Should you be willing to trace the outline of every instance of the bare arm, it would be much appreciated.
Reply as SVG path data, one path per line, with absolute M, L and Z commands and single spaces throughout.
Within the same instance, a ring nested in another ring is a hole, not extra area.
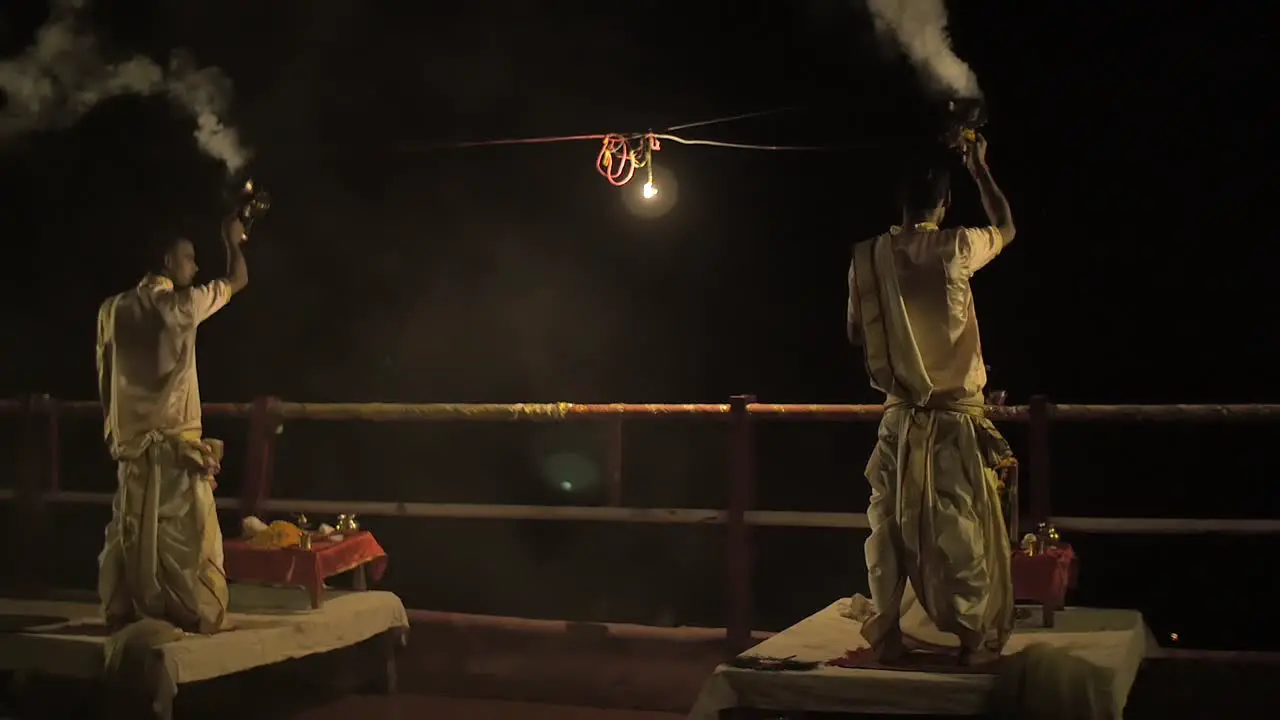
M 966 149 L 966 164 L 978 186 L 982 202 L 990 224 L 1000 231 L 1005 247 L 1015 238 L 1016 230 L 1008 201 L 994 180 L 986 161 L 986 140 L 980 134 L 974 143 Z
M 247 239 L 243 226 L 237 217 L 232 217 L 223 225 L 223 237 L 226 248 L 227 260 L 227 268 L 226 279 L 233 295 L 247 287 L 249 280 L 247 265 L 242 246 Z
M 849 293 L 846 317 L 846 329 L 849 342 L 854 346 L 862 346 L 862 335 L 858 313 L 857 287 L 854 277 L 854 269 L 852 261 L 848 274 L 848 285 Z
M 242 247 L 246 237 L 240 221 L 233 216 L 224 222 L 222 231 L 227 257 L 227 274 L 210 282 L 176 291 L 158 294 L 155 300 L 158 306 L 162 307 L 166 323 L 178 328 L 192 328 L 199 325 L 227 305 L 231 297 L 247 286 L 249 280 L 247 266 Z
M 113 345 L 112 329 L 115 298 L 110 298 L 100 308 L 98 318 L 96 364 L 98 372 L 98 391 L 105 421 L 110 416 L 112 375 L 113 371 L 112 363 Z
M 860 327 L 852 322 L 847 322 L 847 334 L 850 344 L 856 347 L 861 347 L 863 343 Z

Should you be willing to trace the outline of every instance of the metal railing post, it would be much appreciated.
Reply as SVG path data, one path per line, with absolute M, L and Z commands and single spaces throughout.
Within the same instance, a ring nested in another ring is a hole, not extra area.
M 603 424 L 606 448 L 606 458 L 605 475 L 607 504 L 612 507 L 621 507 L 623 503 L 623 420 L 619 418 L 606 420 Z
M 45 408 L 48 415 L 47 461 L 48 467 L 48 475 L 45 490 L 51 493 L 57 493 L 60 489 L 61 466 L 60 461 L 60 412 L 57 400 L 46 396 L 45 401 Z
M 47 410 L 48 395 L 31 394 L 24 404 L 24 447 L 15 489 L 17 514 L 12 525 L 14 534 L 11 540 L 11 566 L 15 572 L 14 584 L 22 595 L 38 595 L 44 588 L 44 553 L 32 552 L 32 548 L 47 547 L 47 522 L 44 498 L 45 486 L 43 479 L 44 461 L 47 457 L 48 444 L 41 442 L 40 421 L 39 415 Z
M 748 407 L 757 400 L 754 395 L 735 395 L 730 401 L 732 415 L 729 445 L 729 469 L 728 506 L 726 520 L 726 544 L 727 578 L 726 590 L 727 614 L 726 632 L 727 650 L 732 657 L 750 648 L 753 626 L 753 582 L 750 528 L 745 515 L 754 502 L 756 471 L 754 429 Z
M 1046 522 L 1052 513 L 1051 508 L 1050 454 L 1049 439 L 1052 406 L 1045 395 L 1035 395 L 1029 401 L 1029 446 L 1031 479 L 1031 489 L 1030 508 L 1032 527 L 1041 522 Z
M 280 399 L 272 397 L 259 397 L 254 399 L 250 412 L 246 472 L 241 494 L 241 518 L 260 513 L 263 502 L 269 496 L 274 467 L 274 444 L 281 422 L 279 409 Z

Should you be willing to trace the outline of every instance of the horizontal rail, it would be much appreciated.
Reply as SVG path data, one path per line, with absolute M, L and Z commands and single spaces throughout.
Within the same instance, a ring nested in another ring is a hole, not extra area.
M 1280 652 L 1272 651 L 1205 650 L 1201 649 L 1160 647 L 1153 650 L 1147 659 L 1174 661 L 1183 661 L 1221 663 L 1280 665 Z
M 280 419 L 343 421 L 558 421 L 579 418 L 640 417 L 694 417 L 727 420 L 732 416 L 728 403 L 656 404 L 608 403 L 604 404 L 550 403 L 434 403 L 416 404 L 394 403 L 318 403 L 276 402 L 270 407 Z M 1128 405 L 1049 404 L 1048 416 L 1059 421 L 1186 422 L 1252 421 L 1280 418 L 1280 404 Z M 875 421 L 883 413 L 882 405 L 850 404 L 780 404 L 752 403 L 747 406 L 748 413 L 763 420 L 848 421 Z M 101 412 L 98 401 L 52 401 L 37 402 L 37 412 L 56 407 L 59 413 L 69 415 L 95 415 Z M 252 411 L 251 403 L 207 403 L 202 406 L 205 415 L 213 417 L 248 417 Z M 994 420 L 1028 422 L 1029 406 L 988 406 L 986 414 Z M 0 414 L 22 413 L 27 404 L 22 400 L 0 400 Z
M 1069 517 L 1054 516 L 1050 520 L 1057 529 L 1093 534 L 1193 535 L 1200 534 L 1266 535 L 1280 534 L 1280 519 L 1219 519 L 1141 518 Z
M 587 622 L 445 612 L 415 609 L 407 609 L 406 613 L 413 624 L 543 635 L 561 635 L 593 628 L 612 638 L 632 640 L 647 640 L 683 644 L 723 641 L 725 629 L 688 626 L 674 627 L 659 627 L 619 623 Z M 1195 649 L 1157 646 L 1148 649 L 1147 660 L 1165 660 L 1280 665 L 1280 651 L 1240 651 Z M 758 643 L 775 636 L 776 632 L 756 629 L 752 634 L 753 641 Z M 97 595 L 84 597 L 83 602 L 97 602 Z
M 368 517 L 387 517 L 484 520 L 546 520 L 681 525 L 721 525 L 727 523 L 727 511 L 710 509 L 672 508 L 639 508 L 584 506 L 554 506 L 366 501 L 339 501 L 293 498 L 268 498 L 261 505 L 264 511 L 283 513 L 298 512 L 333 515 L 351 513 Z M 866 515 L 859 513 L 780 511 L 748 511 L 747 522 L 756 526 L 868 529 Z M 45 493 L 44 500 L 50 503 L 110 506 L 112 499 L 111 493 L 71 491 Z M 218 509 L 232 510 L 241 508 L 240 498 L 217 498 Z M 14 491 L 0 488 L 0 502 L 13 499 Z
M 724 641 L 726 629 L 690 626 L 662 627 L 623 623 L 528 618 L 435 611 L 418 609 L 405 609 L 410 621 L 415 624 L 442 626 L 471 630 L 508 632 L 533 635 L 567 635 L 577 633 L 627 640 L 641 640 L 688 644 Z M 755 642 L 763 642 L 777 633 L 754 629 L 752 636 Z
M 854 404 L 778 404 L 752 403 L 747 405 L 747 413 L 762 420 L 827 421 L 877 421 L 883 414 L 884 407 L 880 405 Z M 987 416 L 995 420 L 1025 422 L 1029 421 L 1029 406 L 987 406 L 986 411 Z
M 281 513 L 300 512 L 329 515 L 352 513 L 369 517 L 385 517 L 525 521 L 530 520 L 685 525 L 721 525 L 727 523 L 727 512 L 723 510 L 687 508 L 640 508 L 581 506 L 554 506 L 324 500 L 297 498 L 269 498 L 262 503 L 263 511 Z M 1259 535 L 1280 534 L 1280 520 L 1264 519 L 1114 518 L 1055 516 L 1049 519 L 1060 530 L 1091 534 L 1159 534 L 1186 535 L 1209 534 Z M 756 510 L 746 512 L 747 524 L 761 527 L 796 527 L 864 530 L 869 528 L 865 513 Z M 61 491 L 44 494 L 45 502 L 110 506 L 112 497 L 109 493 Z M 237 498 L 217 498 L 218 508 L 226 510 L 238 509 L 242 502 Z M 14 491 L 0 488 L 0 502 L 13 499 Z
M 1067 404 L 1048 404 L 1050 417 L 1055 420 L 1078 421 L 1099 421 L 1130 422 L 1152 421 L 1209 422 L 1274 420 L 1280 419 L 1280 404 L 1221 404 L 1113 405 Z
M 687 626 L 675 627 L 659 627 L 618 623 L 587 622 L 445 612 L 415 609 L 407 609 L 406 613 L 413 624 L 543 635 L 562 635 L 594 629 L 612 638 L 631 640 L 646 640 L 688 645 L 697 643 L 723 641 L 725 629 Z M 1148 648 L 1147 660 L 1151 660 L 1280 665 L 1280 651 L 1249 651 L 1211 650 L 1156 646 Z M 753 642 L 758 643 L 775 636 L 775 632 L 757 629 L 752 632 Z M 85 599 L 96 602 L 97 597 Z
M 411 623 L 468 629 L 542 635 L 560 635 L 597 629 L 610 637 L 626 640 L 646 640 L 684 644 L 723 641 L 726 631 L 722 628 L 689 626 L 667 627 L 607 622 L 525 618 L 519 617 L 449 612 L 408 608 L 406 613 Z M 1148 648 L 1147 660 L 1197 661 L 1202 662 L 1280 665 L 1280 651 L 1215 650 L 1157 646 Z M 52 601 L 94 604 L 100 601 L 95 590 L 56 588 L 48 590 L 40 597 Z M 774 636 L 777 632 L 757 629 L 751 635 L 759 643 Z
M 101 417 L 102 409 L 101 404 L 97 401 L 69 400 L 56 400 L 46 397 L 38 401 L 33 409 L 38 412 L 46 413 L 55 408 L 59 414 L 67 416 L 92 416 Z M 228 417 L 249 417 L 252 409 L 252 403 L 218 403 L 202 403 L 202 413 L 207 416 Z M 28 403 L 22 400 L 0 399 L 0 416 L 16 414 L 26 411 Z
M 544 635 L 568 634 L 596 627 L 612 638 L 628 640 L 652 640 L 682 644 L 723 641 L 725 629 L 693 626 L 665 627 L 619 623 L 554 619 L 539 619 L 505 616 L 449 612 L 406 608 L 411 623 L 481 630 Z M 1173 647 L 1149 647 L 1147 660 L 1198 661 L 1280 665 L 1280 652 L 1271 651 L 1210 650 Z M 96 604 L 100 600 L 95 590 L 57 588 L 47 590 L 41 598 L 53 601 Z M 772 631 L 756 629 L 751 633 L 756 642 L 761 642 L 778 634 Z
M 522 403 L 507 404 L 469 403 L 394 404 L 386 403 L 300 403 L 280 402 L 276 411 L 284 419 L 391 421 L 556 421 L 579 417 L 639 416 L 644 417 L 719 416 L 727 418 L 730 412 L 728 404 L 628 404 Z

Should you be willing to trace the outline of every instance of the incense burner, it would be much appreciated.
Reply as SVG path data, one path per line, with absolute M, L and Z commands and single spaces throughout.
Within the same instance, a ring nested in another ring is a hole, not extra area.
M 945 111 L 948 127 L 943 136 L 943 142 L 949 147 L 956 149 L 962 149 L 965 143 L 973 142 L 976 138 L 977 131 L 987 123 L 988 117 L 985 102 L 979 98 L 959 98 L 948 101 Z
M 256 184 L 252 178 L 248 178 L 235 193 L 236 215 L 241 221 L 247 236 L 255 221 L 265 216 L 271 208 L 271 198 L 270 193 Z

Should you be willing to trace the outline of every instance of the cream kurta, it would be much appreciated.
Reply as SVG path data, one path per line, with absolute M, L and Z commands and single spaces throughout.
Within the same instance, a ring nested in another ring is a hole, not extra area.
M 134 289 L 108 299 L 99 310 L 97 359 L 100 395 L 104 410 L 104 436 L 113 457 L 118 461 L 118 482 L 100 561 L 99 594 L 109 623 L 118 626 L 143 616 L 164 619 L 188 631 L 213 632 L 222 627 L 227 605 L 227 589 L 222 567 L 222 542 L 210 480 L 220 463 L 221 443 L 201 440 L 201 408 L 196 366 L 195 343 L 197 326 L 228 303 L 232 291 L 225 279 L 179 291 L 165 278 L 149 275 Z
M 878 614 L 863 625 L 865 638 L 877 649 L 899 632 L 904 602 L 914 595 L 937 630 L 957 635 L 964 647 L 1000 649 L 1012 628 L 1013 612 L 1009 544 L 1001 511 L 994 466 L 1011 455 L 1007 444 L 983 414 L 985 370 L 969 278 L 998 254 L 1003 244 L 997 228 L 939 230 L 923 224 L 902 233 L 898 230 L 856 245 L 850 272 L 849 322 L 860 331 L 871 385 L 888 395 L 876 447 L 865 471 L 873 492 L 868 510 L 871 533 L 865 546 L 870 588 Z

